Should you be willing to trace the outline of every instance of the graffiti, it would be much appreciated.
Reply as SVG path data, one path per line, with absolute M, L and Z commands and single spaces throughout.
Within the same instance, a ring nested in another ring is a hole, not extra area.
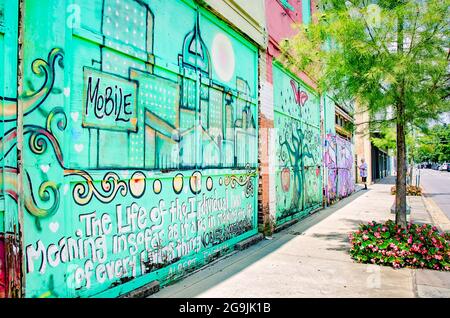
M 47 60 L 37 59 L 32 63 L 32 70 L 35 75 L 39 77 L 45 76 L 44 82 L 40 88 L 33 92 L 26 92 L 20 97 L 23 104 L 23 109 L 24 115 L 29 114 L 38 108 L 49 95 L 52 91 L 55 80 L 55 66 L 58 62 L 59 67 L 63 67 L 62 58 L 64 51 L 58 48 L 55 48 L 49 52 Z M 2 104 L 1 122 L 5 122 L 16 121 L 17 117 L 17 107 L 16 100 L 9 99 L 6 103 Z
M 307 145 L 305 145 L 305 135 L 299 123 L 293 121 L 285 123 L 284 128 L 279 128 L 281 131 L 278 138 L 279 148 L 279 160 L 285 165 L 289 165 L 289 172 L 292 173 L 293 182 L 292 187 L 292 196 L 290 200 L 291 203 L 283 213 L 287 215 L 298 212 L 304 209 L 303 202 L 304 187 L 303 184 L 305 177 L 303 168 L 304 166 L 304 161 L 306 157 L 312 157 L 309 149 Z M 283 127 L 280 120 L 279 127 Z M 285 197 L 285 204 L 287 201 L 287 197 Z M 284 170 L 286 175 L 286 170 Z
M 84 103 L 85 107 L 83 114 L 83 127 L 104 127 L 116 130 L 121 129 L 136 131 L 136 126 L 137 120 L 135 116 L 136 112 L 136 107 L 135 98 L 137 87 L 135 83 L 113 76 L 99 72 L 93 69 L 85 68 L 84 73 L 86 79 L 84 83 L 86 87 L 85 89 L 86 99 Z M 131 125 L 125 125 L 122 123 L 128 123 Z M 92 118 L 92 113 L 95 116 Z
M 245 195 L 246 197 L 253 196 L 254 192 L 252 180 L 252 178 L 256 176 L 254 172 L 253 173 L 249 165 L 247 165 L 247 174 L 238 176 L 233 175 L 224 177 L 223 183 L 227 186 L 230 184 L 233 189 L 237 186 L 235 185 L 245 186 L 246 190 L 245 191 Z M 222 184 L 222 180 L 220 179 L 218 184 Z M 212 184 L 212 180 L 211 178 L 211 182 Z
M 355 186 L 353 174 L 353 158 L 352 145 L 350 141 L 348 141 L 337 135 L 329 133 L 326 137 L 324 147 L 325 147 L 324 160 L 324 164 L 328 171 L 327 176 L 327 184 L 325 188 L 326 196 L 328 202 L 331 203 L 336 200 L 347 196 L 354 192 Z
M 59 237 L 56 243 L 45 244 L 41 239 L 26 247 L 26 257 L 27 273 L 33 273 L 37 271 L 41 274 L 47 273 L 50 268 L 55 268 L 62 264 L 82 260 L 80 267 L 74 272 L 76 288 L 91 288 L 94 278 L 97 285 L 121 277 L 135 277 L 148 271 L 150 264 L 153 269 L 159 268 L 157 264 L 167 265 L 173 260 L 197 253 L 203 248 L 217 245 L 252 229 L 253 225 L 253 208 L 251 203 L 242 203 L 240 191 L 234 194 L 225 189 L 225 196 L 220 196 L 216 188 L 212 196 L 204 194 L 200 200 L 195 196 L 176 199 L 168 202 L 162 199 L 155 205 L 147 208 L 135 202 L 129 205 L 116 204 L 114 214 L 93 212 L 79 215 L 76 228 L 73 235 Z M 125 256 L 111 259 L 109 254 Z M 168 223 L 168 227 L 163 226 Z
M 345 197 L 351 194 L 355 189 L 355 185 L 353 173 L 353 156 L 352 145 L 350 141 L 344 139 L 339 136 L 336 136 L 338 151 L 337 161 L 338 173 L 338 186 L 339 184 L 338 193 L 340 198 Z
M 179 11 L 183 2 L 153 2 L 152 7 L 135 0 L 112 1 L 102 0 L 102 11 L 93 19 L 82 16 L 77 26 L 70 31 L 74 38 L 67 42 L 40 34 L 33 17 L 58 8 L 60 3 L 48 3 L 24 15 L 24 41 L 31 41 L 39 36 L 46 38 L 25 52 L 23 82 L 24 94 L 18 98 L 24 105 L 23 135 L 24 195 L 25 212 L 22 222 L 27 235 L 23 238 L 26 297 L 57 297 L 98 295 L 121 284 L 138 285 L 136 278 L 146 274 L 164 281 L 169 281 L 213 259 L 215 254 L 231 250 L 235 243 L 256 233 L 257 181 L 257 49 L 225 27 L 219 25 L 199 8 Z M 16 155 L 17 130 L 12 126 L 16 120 L 17 100 L 7 103 L 2 97 L 2 122 L 12 124 L 0 138 L 2 162 L 9 163 Z M 16 167 L 3 164 L 2 192 L 18 202 Z M 172 26 L 164 16 L 176 10 L 193 24 Z M 80 12 L 91 12 L 89 1 L 80 0 Z M 56 19 L 51 25 L 65 25 L 64 19 Z M 92 39 L 92 31 L 103 35 Z M 167 38 L 174 42 L 167 46 Z
M 296 103 L 300 106 L 304 106 L 308 99 L 308 95 L 305 91 L 301 90 L 301 87 L 293 80 L 291 80 L 290 83 L 292 88 Z
M 279 224 L 287 220 L 287 218 L 302 215 L 320 206 L 322 202 L 322 171 L 321 167 L 322 163 L 320 128 L 320 104 L 316 95 L 307 91 L 304 86 L 281 68 L 275 65 L 273 67 L 274 85 L 274 105 L 275 109 L 274 124 L 277 136 L 276 145 L 277 168 L 275 189 L 277 199 L 275 221 Z
M 70 170 L 65 171 L 66 176 L 73 175 L 77 175 L 82 177 L 87 183 L 77 183 L 73 188 L 73 197 L 75 202 L 79 205 L 85 205 L 89 203 L 94 195 L 101 203 L 108 203 L 114 200 L 117 193 L 120 192 L 122 196 L 126 196 L 128 193 L 128 186 L 126 182 L 122 180 L 116 173 L 112 172 L 108 172 L 102 179 L 101 184 L 101 188 L 105 193 L 103 194 L 97 190 L 94 184 L 94 180 L 88 173 L 84 171 Z M 135 182 L 130 180 L 130 184 L 131 183 Z

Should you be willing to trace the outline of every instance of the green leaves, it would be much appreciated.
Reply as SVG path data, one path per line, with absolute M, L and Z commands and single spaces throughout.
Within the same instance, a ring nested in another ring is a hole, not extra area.
M 417 143 L 417 150 L 415 154 L 415 158 L 417 162 L 450 162 L 450 126 L 446 124 L 441 125 L 436 125 L 424 132 L 423 135 L 418 138 Z
M 446 79 L 448 62 L 446 49 L 449 39 L 448 15 L 450 4 L 449 0 L 428 0 L 426 6 L 420 1 L 404 1 L 394 0 L 372 1 L 352 1 L 350 6 L 345 5 L 343 1 L 326 1 L 322 0 L 319 7 L 325 8 L 318 15 L 317 23 L 309 25 L 307 29 L 299 27 L 299 33 L 287 42 L 283 55 L 293 61 L 293 66 L 304 71 L 315 78 L 323 89 L 337 91 L 336 95 L 347 100 L 356 97 L 375 112 L 400 102 L 406 106 L 406 122 L 415 122 L 417 117 L 424 118 L 434 117 L 437 112 L 450 110 L 449 101 L 445 100 L 443 88 L 449 88 Z M 399 38 L 403 38 L 403 52 L 398 52 Z M 403 21 L 401 35 L 399 33 L 398 17 Z M 400 84 L 404 93 L 398 94 Z M 385 89 L 379 89 L 381 83 Z

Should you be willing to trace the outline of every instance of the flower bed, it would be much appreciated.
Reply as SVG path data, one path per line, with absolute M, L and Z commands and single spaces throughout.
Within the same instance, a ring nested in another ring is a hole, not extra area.
M 446 233 L 440 233 L 435 226 L 427 225 L 420 225 L 409 223 L 406 229 L 399 227 L 391 219 L 385 223 L 370 222 L 367 224 L 361 224 L 359 230 L 349 235 L 351 246 L 350 253 L 353 259 L 359 262 L 377 264 L 391 266 L 395 268 L 407 267 L 420 268 L 425 268 L 450 271 L 450 234 Z
M 421 196 L 422 194 L 422 188 L 420 187 L 415 186 L 411 185 L 407 185 L 406 191 L 406 195 L 409 196 Z M 395 195 L 396 193 L 396 186 L 393 186 L 391 189 L 391 195 Z

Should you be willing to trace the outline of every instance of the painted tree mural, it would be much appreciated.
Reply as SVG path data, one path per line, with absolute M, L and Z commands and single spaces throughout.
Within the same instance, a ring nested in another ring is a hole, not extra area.
M 276 175 L 276 196 L 277 200 L 276 215 L 276 222 L 281 223 L 292 217 L 303 215 L 316 208 L 321 206 L 322 198 L 321 166 L 322 162 L 320 131 L 320 104 L 317 95 L 299 80 L 277 65 L 274 65 L 274 98 L 276 141 L 277 170 Z
M 303 191 L 304 187 L 303 185 L 305 178 L 304 168 L 305 158 L 313 158 L 313 157 L 308 146 L 305 142 L 305 136 L 300 123 L 295 121 L 286 124 L 281 130 L 278 141 L 280 148 L 279 153 L 280 159 L 284 164 L 286 169 L 289 169 L 289 174 L 292 173 L 293 181 L 292 201 L 288 209 L 287 213 L 297 212 L 304 209 Z M 282 182 L 285 182 L 284 178 L 288 178 L 282 175 Z

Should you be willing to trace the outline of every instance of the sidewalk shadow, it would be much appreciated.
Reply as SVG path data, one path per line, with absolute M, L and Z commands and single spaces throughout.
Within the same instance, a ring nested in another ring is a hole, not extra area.
M 396 183 L 396 176 L 387 176 L 381 179 L 377 179 L 373 182 L 376 184 L 384 184 L 395 185 Z
M 243 251 L 239 251 L 204 267 L 188 275 L 183 279 L 165 287 L 159 292 L 150 296 L 152 298 L 169 297 L 195 297 L 229 279 L 266 257 L 275 252 L 288 242 L 300 235 L 303 235 L 305 231 L 324 220 L 338 210 L 371 190 L 359 191 L 348 197 L 344 198 L 333 205 L 313 213 L 301 220 L 297 223 L 275 234 L 271 240 L 265 239 L 252 246 Z M 334 247 L 330 247 L 329 250 L 344 251 L 348 256 L 348 251 L 350 247 L 348 240 L 347 233 L 332 232 L 325 234 L 311 234 L 315 237 L 326 240 L 337 240 L 340 244 Z
M 337 246 L 333 247 L 327 247 L 326 250 L 347 252 L 345 253 L 348 254 L 348 250 L 350 249 L 350 245 L 347 233 L 343 233 L 334 232 L 330 233 L 324 234 L 315 233 L 311 235 L 312 237 L 331 241 L 338 241 L 339 243 Z

